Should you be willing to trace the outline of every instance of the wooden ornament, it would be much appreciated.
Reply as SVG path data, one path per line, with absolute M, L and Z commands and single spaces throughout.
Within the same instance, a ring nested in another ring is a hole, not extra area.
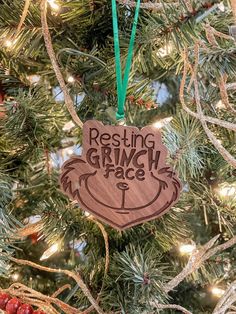
M 140 130 L 136 127 L 118 126 L 105 126 L 100 122 L 93 120 L 85 123 L 83 129 L 83 148 L 82 157 L 74 156 L 64 163 L 60 179 L 61 190 L 73 200 L 77 201 L 82 209 L 89 212 L 99 219 L 119 230 L 125 229 L 153 219 L 161 216 L 172 206 L 177 202 L 181 189 L 181 185 L 175 173 L 171 167 L 166 164 L 167 150 L 161 140 L 161 133 L 155 128 L 151 126 L 147 126 Z

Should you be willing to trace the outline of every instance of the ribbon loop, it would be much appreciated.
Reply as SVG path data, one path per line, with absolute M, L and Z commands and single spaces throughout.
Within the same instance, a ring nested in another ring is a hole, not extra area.
M 124 119 L 124 108 L 126 97 L 128 85 L 129 76 L 132 63 L 132 58 L 133 54 L 134 44 L 139 13 L 140 5 L 140 0 L 137 0 L 136 8 L 135 13 L 134 20 L 132 28 L 131 37 L 128 50 L 128 54 L 125 66 L 124 75 L 122 79 L 122 73 L 120 57 L 120 49 L 119 38 L 118 23 L 116 3 L 116 0 L 112 0 L 112 10 L 113 28 L 114 40 L 115 56 L 116 76 L 116 80 L 118 99 L 118 109 L 116 115 L 116 119 L 119 120 Z

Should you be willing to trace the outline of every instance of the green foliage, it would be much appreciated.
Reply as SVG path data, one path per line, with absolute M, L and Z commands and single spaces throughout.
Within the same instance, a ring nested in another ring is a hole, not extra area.
M 217 232 L 227 232 L 228 236 L 232 236 L 235 232 L 235 212 L 236 200 L 234 196 L 222 197 L 219 195 L 221 186 L 210 187 L 206 185 L 206 182 L 202 182 L 192 182 L 192 190 L 191 195 L 193 208 L 198 211 L 202 220 L 202 223 L 205 223 L 208 228 L 212 230 L 218 229 Z
M 189 179 L 196 177 L 203 171 L 204 167 L 204 159 L 206 158 L 206 154 L 211 152 L 210 151 L 207 146 L 207 143 L 204 143 L 205 134 L 203 130 L 199 121 L 191 117 L 184 112 L 180 112 L 171 123 L 164 128 L 163 136 L 163 140 L 169 151 L 171 157 L 172 157 L 174 164 L 183 180 L 186 181 Z
M 111 7 L 110 3 L 104 0 L 96 0 L 92 2 L 86 1 L 79 1 L 74 0 L 64 3 L 63 7 L 66 13 L 62 14 L 63 21 L 69 22 L 71 29 L 77 26 L 79 20 L 82 27 L 80 31 L 77 36 L 76 40 L 78 43 L 78 36 L 79 38 L 79 42 L 86 48 L 90 49 L 96 46 L 103 46 L 105 43 L 109 35 L 112 36 L 111 18 L 110 13 Z M 107 22 L 110 15 L 110 23 Z
M 108 301 L 112 310 L 118 310 L 121 306 L 122 312 L 142 313 L 144 308 L 151 310 L 152 306 L 148 303 L 154 300 L 162 303 L 167 301 L 167 295 L 163 291 L 163 286 L 168 279 L 167 270 L 167 265 L 161 261 L 161 257 L 154 246 L 153 248 L 150 244 L 144 245 L 140 243 L 135 246 L 128 246 L 125 251 L 116 254 L 114 263 L 111 266 L 111 274 L 108 279 L 109 283 L 115 281 L 115 286 L 108 285 L 109 296 L 107 301 Z
M 0 172 L 0 187 L 1 191 L 0 198 L 0 252 L 5 254 L 0 254 L 0 276 L 7 276 L 10 268 L 9 261 L 6 255 L 14 253 L 15 249 L 12 244 L 16 241 L 15 237 L 14 232 L 16 228 L 21 226 L 20 222 L 16 220 L 16 218 L 7 211 L 7 205 L 11 202 L 13 197 L 12 188 L 12 180 L 6 175 Z
M 154 313 L 153 302 L 179 304 L 198 314 L 211 313 L 216 301 L 210 295 L 209 286 L 220 283 L 224 288 L 235 278 L 235 248 L 230 249 L 212 258 L 168 295 L 164 291 L 165 284 L 182 270 L 189 258 L 180 256 L 178 249 L 180 244 L 195 241 L 197 245 L 203 244 L 218 233 L 222 242 L 230 238 L 235 232 L 235 199 L 218 195 L 220 187 L 235 184 L 235 172 L 218 153 L 209 141 L 200 123 L 182 111 L 179 101 L 179 88 L 183 67 L 182 48 L 188 48 L 190 62 L 194 63 L 193 47 L 196 40 L 200 40 L 199 73 L 200 95 L 204 113 L 215 118 L 235 123 L 235 117 L 225 108 L 217 108 L 220 98 L 218 80 L 221 73 L 228 74 L 228 84 L 235 81 L 236 64 L 235 41 L 221 36 L 215 36 L 215 44 L 209 43 L 205 25 L 209 24 L 217 31 L 228 36 L 228 27 L 233 24 L 233 17 L 226 0 L 224 13 L 217 6 L 218 1 L 192 0 L 192 10 L 181 0 L 176 7 L 175 1 L 165 1 L 161 11 L 141 10 L 138 27 L 126 104 L 126 124 L 142 127 L 172 115 L 174 119 L 161 130 L 163 141 L 169 152 L 169 160 L 182 180 L 183 190 L 179 202 L 167 213 L 160 218 L 123 232 L 105 226 L 109 238 L 110 266 L 108 274 L 104 279 L 104 267 L 106 254 L 103 235 L 97 225 L 80 209 L 79 204 L 73 204 L 60 192 L 58 181 L 59 170 L 51 166 L 50 153 L 60 151 L 62 156 L 67 143 L 81 143 L 81 130 L 75 126 L 72 131 L 63 131 L 63 125 L 71 119 L 65 108 L 63 100 L 59 102 L 53 98 L 53 90 L 58 84 L 44 45 L 41 26 L 39 2 L 31 2 L 29 13 L 15 41 L 14 35 L 24 6 L 24 0 L 2 0 L 0 4 L 0 94 L 5 93 L 5 101 L 1 107 L 0 126 L 0 273 L 6 277 L 0 280 L 0 287 L 7 287 L 13 282 L 8 273 L 19 272 L 20 281 L 48 295 L 66 283 L 71 283 L 73 290 L 61 293 L 60 298 L 83 311 L 90 305 L 80 288 L 70 279 L 61 274 L 54 275 L 10 264 L 6 255 L 12 254 L 38 263 L 43 253 L 55 242 L 61 242 L 60 251 L 42 263 L 48 266 L 69 269 L 80 272 L 95 297 L 100 296 L 100 304 L 105 311 L 126 314 L 139 314 Z M 82 121 L 97 119 L 107 124 L 115 124 L 115 114 L 117 103 L 111 13 L 111 3 L 107 0 L 60 1 L 61 9 L 58 14 L 49 8 L 47 16 L 54 47 L 60 67 L 70 92 L 76 100 L 83 95 L 82 101 L 75 107 Z M 118 9 L 122 68 L 124 69 L 134 12 L 134 8 L 119 4 Z M 40 240 L 35 240 L 35 234 L 20 239 L 15 237 L 27 217 L 40 215 L 43 228 L 39 232 Z M 235 154 L 235 134 L 218 126 L 209 125 L 210 129 L 231 153 Z M 158 103 L 153 81 L 166 84 L 169 93 L 167 101 Z M 186 103 L 192 110 L 196 109 L 193 92 L 190 87 L 185 89 Z M 229 90 L 229 101 L 235 106 L 235 90 Z M 36 85 L 31 82 L 32 75 L 40 75 L 40 80 Z M 67 83 L 68 75 L 74 76 L 75 83 Z M 6 47 L 6 40 L 13 40 L 13 46 Z M 191 80 L 189 70 L 186 88 Z M 162 313 L 176 313 L 171 310 L 166 310 Z
M 48 91 L 46 91 L 41 87 L 37 87 L 29 90 L 23 90 L 19 89 L 18 95 L 12 100 L 5 102 L 6 115 L 1 122 L 1 134 L 2 140 L 6 142 L 6 152 L 2 151 L 2 159 L 10 168 L 10 163 L 13 163 L 13 168 L 17 158 L 24 166 L 33 162 L 39 161 L 45 151 L 49 149 L 52 150 L 60 145 L 60 142 L 63 137 L 62 127 L 66 121 L 65 111 L 63 109 L 61 105 L 56 103 Z M 12 146 L 16 149 L 11 150 Z

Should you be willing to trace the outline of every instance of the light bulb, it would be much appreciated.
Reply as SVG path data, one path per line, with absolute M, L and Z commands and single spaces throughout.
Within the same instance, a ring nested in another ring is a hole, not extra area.
M 218 189 L 218 192 L 221 197 L 236 197 L 236 186 L 234 185 L 227 185 L 229 186 L 224 186 Z
M 75 151 L 71 148 L 69 148 L 68 150 L 67 148 L 67 153 L 68 155 L 72 155 L 74 152 Z
M 225 7 L 223 1 L 219 3 L 218 6 L 219 10 L 222 12 L 226 11 L 225 10 Z
M 179 246 L 179 252 L 184 255 L 189 255 L 196 249 L 196 245 L 194 244 L 183 244 Z
M 42 217 L 39 215 L 34 215 L 32 216 L 27 217 L 29 218 L 24 219 L 24 223 L 27 224 L 33 224 L 37 223 L 42 220 Z
M 70 121 L 66 123 L 63 127 L 63 131 L 70 131 L 73 127 L 74 129 L 75 125 L 73 121 Z
M 225 290 L 215 286 L 211 288 L 211 291 L 213 295 L 219 298 L 223 296 L 225 292 Z
M 157 121 L 154 123 L 153 124 L 154 127 L 159 129 L 162 128 L 163 124 L 162 126 L 161 120 L 159 121 Z
M 89 212 L 85 211 L 84 210 L 84 214 L 87 218 L 92 216 Z
M 159 129 L 163 127 L 169 123 L 173 120 L 173 117 L 168 117 L 157 121 L 152 124 L 153 126 L 154 127 Z
M 13 45 L 13 42 L 9 40 L 6 40 L 5 42 L 5 46 L 9 48 L 10 47 Z
M 42 261 L 47 259 L 57 252 L 58 250 L 59 252 L 60 247 L 60 243 L 58 242 L 54 244 L 48 249 L 44 252 L 40 259 Z
M 55 0 L 48 0 L 48 2 L 52 10 L 57 11 L 61 10 L 60 9 L 60 6 L 57 4 Z
M 216 103 L 215 107 L 218 109 L 225 109 L 226 107 L 224 103 L 223 104 L 222 100 L 220 100 Z
M 68 82 L 70 83 L 74 83 L 75 82 L 75 78 L 73 76 L 69 76 L 67 79 Z
M 12 48 L 15 44 L 17 42 L 17 38 L 13 39 L 15 40 L 10 39 L 6 39 L 3 44 L 5 44 L 3 45 L 7 48 Z
M 31 75 L 27 76 L 27 78 L 31 84 L 35 85 L 40 81 L 41 77 L 38 75 Z
M 159 57 L 164 57 L 168 55 L 172 52 L 174 47 L 172 46 L 174 45 L 164 45 L 164 46 L 158 49 L 157 51 L 157 55 L 161 56 Z
M 12 280 L 14 281 L 18 281 L 19 277 L 20 277 L 19 273 L 15 273 L 11 275 Z
M 7 41 L 6 39 L 4 43 L 5 47 L 10 48 L 14 45 L 14 41 L 7 39 Z

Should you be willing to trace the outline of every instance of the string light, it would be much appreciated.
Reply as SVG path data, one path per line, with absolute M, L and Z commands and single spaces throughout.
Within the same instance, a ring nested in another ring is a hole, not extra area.
M 73 121 L 71 121 L 67 122 L 63 127 L 62 130 L 65 131 L 70 131 L 73 127 L 74 129 L 75 125 Z
M 60 242 L 58 242 L 54 244 L 44 252 L 40 259 L 40 261 L 46 260 L 47 259 L 53 255 L 57 252 L 59 251 L 60 247 L 61 247 Z
M 5 47 L 9 48 L 13 46 L 13 42 L 10 40 L 6 40 L 4 43 Z
M 14 281 L 18 281 L 20 276 L 19 273 L 15 273 L 11 275 L 12 280 Z
M 15 43 L 16 43 L 17 39 L 12 40 L 10 39 L 6 39 L 4 42 L 4 46 L 7 48 L 12 48 Z
M 221 187 L 218 190 L 218 194 L 222 197 L 236 197 L 236 186 L 234 185 L 225 185 Z
M 60 6 L 58 4 L 55 0 L 47 0 L 52 10 L 57 11 L 61 10 L 60 9 Z
M 164 45 L 164 46 L 158 49 L 157 54 L 162 57 L 164 57 L 168 55 L 172 52 L 174 47 L 172 46 L 174 45 Z
M 42 217 L 39 215 L 33 215 L 31 216 L 30 216 L 24 219 L 24 224 L 33 224 L 37 223 L 42 220 Z
M 225 7 L 223 1 L 219 3 L 218 6 L 219 10 L 222 12 L 226 11 L 225 10 Z
M 154 127 L 158 129 L 159 129 L 170 123 L 173 119 L 173 117 L 168 117 L 166 118 L 165 118 L 161 120 L 159 120 L 157 121 L 152 124 L 153 126 Z
M 66 152 L 67 152 L 68 155 L 72 155 L 74 152 L 74 151 L 72 148 L 68 148 Z
M 67 79 L 68 83 L 74 83 L 75 82 L 75 78 L 74 77 L 70 75 Z
M 27 77 L 28 81 L 32 84 L 35 85 L 40 81 L 41 77 L 42 76 L 36 75 L 30 75 L 28 76 Z
M 215 107 L 218 109 L 225 109 L 226 107 L 224 103 L 223 104 L 222 100 L 220 100 L 216 103 Z
M 179 246 L 179 252 L 183 255 L 190 255 L 196 248 L 196 244 L 183 244 Z
M 215 296 L 219 298 L 223 296 L 225 292 L 225 290 L 215 286 L 211 288 L 211 293 Z
M 85 211 L 84 212 L 85 217 L 87 217 L 88 218 L 93 216 L 89 213 L 90 212 Z

